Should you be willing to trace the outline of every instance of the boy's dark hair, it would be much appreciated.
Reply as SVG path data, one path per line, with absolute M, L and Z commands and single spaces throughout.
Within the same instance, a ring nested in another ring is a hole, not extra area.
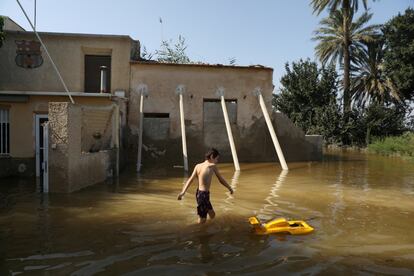
M 205 155 L 205 159 L 207 160 L 211 158 L 215 158 L 220 155 L 217 149 L 213 148 L 212 148 L 208 150 Z

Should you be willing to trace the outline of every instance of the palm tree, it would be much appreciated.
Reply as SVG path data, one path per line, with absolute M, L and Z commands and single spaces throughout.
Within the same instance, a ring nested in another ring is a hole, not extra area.
M 348 115 L 351 109 L 350 77 L 351 73 L 351 63 L 356 57 L 363 47 L 364 42 L 373 41 L 379 27 L 378 25 L 365 26 L 373 15 L 365 12 L 353 22 L 354 12 L 352 9 L 346 16 L 343 9 L 331 11 L 330 16 L 320 21 L 321 27 L 315 31 L 315 35 L 313 39 L 320 42 L 315 48 L 316 54 L 323 64 L 326 64 L 327 62 L 334 63 L 338 62 L 343 70 L 343 101 L 344 123 L 346 124 L 348 120 Z
M 332 12 L 339 9 L 339 8 L 344 9 L 355 12 L 358 10 L 359 6 L 359 2 L 361 1 L 366 11 L 367 9 L 367 4 L 368 0 L 312 0 L 311 5 L 313 6 L 314 12 L 315 13 L 320 14 L 326 8 L 328 8 L 330 12 Z
M 384 40 L 380 37 L 374 41 L 367 43 L 361 50 L 356 61 L 356 73 L 352 81 L 352 87 L 354 103 L 358 104 L 360 106 L 364 107 L 368 104 L 375 102 L 382 105 L 385 100 L 390 100 L 391 98 L 397 101 L 400 101 L 399 93 L 396 87 L 390 78 L 385 75 L 383 62 L 384 52 Z
M 346 122 L 348 117 L 347 115 L 351 109 L 350 80 L 351 52 L 351 46 L 353 42 L 352 40 L 351 33 L 352 18 L 354 14 L 358 9 L 360 1 L 363 5 L 366 11 L 367 9 L 367 4 L 368 0 L 311 0 L 311 4 L 315 13 L 319 14 L 327 8 L 331 14 L 340 10 L 341 12 L 341 22 L 337 22 L 337 27 L 341 27 L 341 41 L 339 46 L 343 49 L 336 51 L 338 54 L 337 58 L 341 58 L 342 60 L 344 74 L 343 77 L 343 88 L 344 89 L 343 98 L 344 118 Z

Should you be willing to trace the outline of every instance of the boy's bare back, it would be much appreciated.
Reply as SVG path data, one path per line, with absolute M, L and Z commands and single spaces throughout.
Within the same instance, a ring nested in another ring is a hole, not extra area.
M 193 172 L 190 177 L 187 181 L 183 188 L 182 192 L 178 196 L 178 200 L 181 200 L 184 195 L 194 179 L 194 178 L 198 177 L 198 190 L 208 192 L 210 189 L 213 174 L 216 175 L 220 183 L 224 186 L 233 194 L 233 190 L 223 177 L 220 174 L 216 165 L 218 161 L 219 157 L 218 150 L 212 149 L 206 156 L 206 160 L 203 162 L 196 165 Z
M 205 161 L 205 162 L 197 164 L 195 168 L 196 173 L 198 180 L 198 189 L 201 191 L 209 191 L 211 185 L 212 177 L 216 170 L 216 168 L 215 164 L 213 164 L 207 161 Z
M 233 193 L 233 189 L 230 186 L 221 175 L 217 169 L 216 164 L 219 158 L 219 154 L 217 150 L 212 148 L 210 151 L 205 154 L 206 159 L 205 161 L 196 165 L 193 172 L 190 177 L 187 181 L 177 199 L 181 200 L 184 195 L 194 179 L 194 178 L 198 177 L 198 188 L 196 192 L 197 208 L 197 213 L 199 216 L 199 223 L 204 223 L 206 220 L 208 214 L 211 219 L 215 217 L 215 213 L 213 209 L 212 205 L 210 201 L 210 193 L 209 191 L 211 184 L 213 174 L 216 175 L 220 183 L 228 189 L 231 194 Z

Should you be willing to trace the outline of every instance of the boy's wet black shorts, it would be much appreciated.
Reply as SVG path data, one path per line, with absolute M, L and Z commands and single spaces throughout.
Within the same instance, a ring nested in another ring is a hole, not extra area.
M 206 218 L 209 210 L 213 210 L 213 208 L 210 201 L 210 192 L 208 191 L 201 191 L 197 189 L 196 195 L 197 205 L 197 212 L 200 218 Z

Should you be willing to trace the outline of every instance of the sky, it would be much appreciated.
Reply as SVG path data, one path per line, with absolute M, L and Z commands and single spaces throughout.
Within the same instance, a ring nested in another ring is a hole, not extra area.
M 92 33 L 103 34 L 124 34 L 138 40 L 151 52 L 159 48 L 162 40 L 178 40 L 179 35 L 185 36 L 187 46 L 187 53 L 191 60 L 215 64 L 228 64 L 231 58 L 236 58 L 236 65 L 252 65 L 259 64 L 274 68 L 274 83 L 278 91 L 280 78 L 285 72 L 285 63 L 308 58 L 316 61 L 314 50 L 316 42 L 312 40 L 313 32 L 318 26 L 319 21 L 328 14 L 324 13 L 318 16 L 313 13 L 308 0 L 169 0 L 37 0 L 37 30 L 48 32 Z M 376 24 L 384 23 L 399 13 L 403 13 L 407 7 L 414 7 L 414 0 L 378 0 L 374 2 L 369 0 L 370 12 L 374 13 L 371 23 Z M 15 0 L 0 0 L 0 14 L 8 16 L 29 31 L 30 26 Z M 34 0 L 19 0 L 29 14 L 33 18 Z

